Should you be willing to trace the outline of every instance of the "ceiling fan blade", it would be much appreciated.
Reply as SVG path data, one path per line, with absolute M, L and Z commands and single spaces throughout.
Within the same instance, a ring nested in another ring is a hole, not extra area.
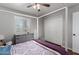
M 29 8 L 33 6 L 34 5 L 28 5 L 27 8 Z
M 48 4 L 40 4 L 47 7 L 50 7 L 50 5 Z

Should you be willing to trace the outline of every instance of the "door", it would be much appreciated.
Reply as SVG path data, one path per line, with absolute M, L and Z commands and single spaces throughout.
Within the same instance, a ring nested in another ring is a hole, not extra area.
M 73 12 L 73 51 L 79 53 L 79 12 L 75 12 L 74 14 Z

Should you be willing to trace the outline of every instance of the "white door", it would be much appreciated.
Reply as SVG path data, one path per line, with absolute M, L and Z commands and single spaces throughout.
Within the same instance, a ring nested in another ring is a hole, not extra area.
M 73 51 L 79 53 L 79 12 L 75 12 L 74 14 L 73 12 Z

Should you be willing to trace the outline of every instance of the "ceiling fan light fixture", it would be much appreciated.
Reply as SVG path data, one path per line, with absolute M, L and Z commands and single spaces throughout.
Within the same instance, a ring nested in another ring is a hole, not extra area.
M 42 6 L 47 7 L 51 7 L 49 6 L 51 5 L 47 4 L 42 3 L 44 4 L 39 3 L 35 3 L 31 5 L 26 6 L 28 7 L 27 8 L 33 7 L 32 8 L 38 11 L 40 11 L 41 7 Z
M 36 9 L 38 7 L 34 4 L 33 8 Z
M 38 10 L 39 12 L 40 10 L 40 4 L 35 4 L 34 3 L 33 8 Z
M 37 4 L 37 9 L 40 9 L 40 4 Z

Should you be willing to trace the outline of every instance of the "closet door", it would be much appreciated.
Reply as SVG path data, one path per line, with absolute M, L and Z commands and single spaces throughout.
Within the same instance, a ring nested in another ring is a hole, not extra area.
M 63 35 L 63 16 L 61 15 L 53 15 L 55 16 L 51 15 L 47 17 L 46 17 L 44 21 L 44 26 L 45 30 L 44 28 L 45 34 L 45 39 L 49 41 L 57 44 L 62 45 Z

